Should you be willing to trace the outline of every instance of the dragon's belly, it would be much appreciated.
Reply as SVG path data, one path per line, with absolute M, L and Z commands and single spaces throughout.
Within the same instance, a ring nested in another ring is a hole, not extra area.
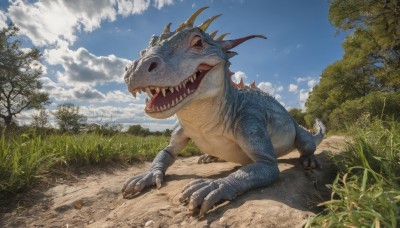
M 249 158 L 246 154 L 239 146 L 237 143 L 224 136 L 214 136 L 216 135 L 210 137 L 192 136 L 191 139 L 198 147 L 203 153 L 214 156 L 226 161 L 242 164 L 249 164 L 255 162 Z

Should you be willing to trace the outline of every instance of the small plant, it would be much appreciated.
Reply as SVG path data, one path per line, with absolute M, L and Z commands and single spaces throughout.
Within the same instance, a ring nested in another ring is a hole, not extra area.
M 363 121 L 350 129 L 354 136 L 353 142 L 349 143 L 346 151 L 332 158 L 341 170 L 332 186 L 332 199 L 322 204 L 326 206 L 326 210 L 308 222 L 307 227 L 399 227 L 400 221 L 400 123 L 395 121 L 383 121 L 378 118 L 369 122 Z

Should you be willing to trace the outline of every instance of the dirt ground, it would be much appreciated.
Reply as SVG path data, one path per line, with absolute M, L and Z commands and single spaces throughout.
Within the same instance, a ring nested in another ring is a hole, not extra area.
M 238 168 L 237 164 L 227 162 L 207 164 L 197 164 L 197 157 L 179 158 L 167 172 L 166 181 L 161 189 L 150 189 L 132 200 L 123 199 L 120 191 L 125 180 L 130 177 L 146 170 L 150 163 L 140 164 L 126 168 L 109 171 L 99 171 L 90 175 L 77 176 L 74 181 L 68 181 L 58 180 L 59 184 L 50 188 L 37 189 L 25 195 L 31 206 L 17 207 L 11 212 L 0 214 L 0 227 L 301 227 L 306 223 L 308 218 L 315 215 L 320 209 L 315 205 L 330 198 L 330 192 L 327 186 L 333 181 L 336 171 L 327 158 L 327 151 L 338 152 L 345 139 L 337 136 L 328 137 L 318 146 L 317 157 L 322 165 L 322 169 L 309 171 L 304 171 L 298 163 L 298 152 L 294 151 L 279 159 L 280 179 L 269 187 L 256 189 L 246 193 L 231 201 L 222 203 L 212 209 L 200 221 L 197 217 L 188 215 L 186 206 L 180 204 L 178 200 L 184 185 L 197 178 L 219 178 L 227 175 Z

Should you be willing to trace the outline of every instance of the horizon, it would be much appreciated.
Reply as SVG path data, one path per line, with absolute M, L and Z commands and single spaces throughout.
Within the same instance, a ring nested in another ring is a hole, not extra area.
M 138 124 L 153 131 L 161 131 L 167 128 L 171 129 L 175 121 L 173 117 L 163 120 L 159 120 L 148 117 L 144 112 L 144 94 L 134 98 L 129 93 L 123 80 L 124 66 L 139 56 L 139 52 L 146 47 L 152 34 L 160 34 L 167 23 L 172 22 L 172 30 L 202 6 L 210 6 L 196 20 L 196 25 L 216 14 L 223 15 L 212 23 L 208 31 L 220 30 L 218 34 L 230 32 L 226 39 L 233 39 L 253 34 L 264 34 L 268 40 L 255 39 L 242 44 L 233 50 L 240 54 L 231 59 L 231 70 L 236 73 L 233 78 L 238 82 L 242 78 L 247 85 L 255 81 L 258 87 L 273 96 L 287 109 L 296 108 L 305 109 L 304 105 L 313 87 L 318 84 L 321 73 L 329 65 L 343 56 L 341 45 L 344 37 L 342 33 L 336 34 L 336 30 L 328 21 L 329 2 L 314 0 L 303 3 L 286 0 L 277 2 L 273 1 L 254 1 L 248 2 L 237 0 L 214 1 L 210 0 L 200 2 L 178 0 L 128 1 L 116 0 L 111 2 L 86 1 L 75 4 L 65 0 L 56 1 L 42 0 L 40 1 L 9 1 L 0 3 L 0 29 L 12 21 L 19 29 L 24 48 L 37 47 L 43 55 L 42 61 L 43 71 L 42 77 L 43 89 L 49 92 L 51 104 L 45 108 L 49 111 L 55 111 L 58 104 L 71 103 L 80 107 L 81 114 L 88 117 L 88 123 L 112 123 L 121 124 L 126 128 L 131 125 Z M 19 114 L 16 119 L 20 125 L 29 124 L 34 109 Z M 55 119 L 51 116 L 50 121 L 54 125 Z

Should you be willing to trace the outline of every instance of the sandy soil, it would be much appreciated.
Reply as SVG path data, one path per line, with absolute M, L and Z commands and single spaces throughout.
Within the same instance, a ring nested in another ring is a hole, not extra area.
M 89 175 L 78 176 L 74 181 L 67 181 L 59 180 L 60 184 L 44 190 L 37 190 L 25 195 L 31 203 L 30 207 L 16 208 L 11 212 L 0 215 L 0 227 L 148 227 L 302 227 L 310 216 L 314 216 L 320 209 L 315 205 L 329 198 L 330 192 L 326 185 L 332 183 L 336 171 L 327 158 L 327 151 L 339 151 L 345 139 L 341 137 L 333 136 L 324 140 L 318 148 L 317 157 L 322 165 L 321 170 L 303 171 L 298 162 L 298 152 L 294 151 L 286 156 L 279 159 L 280 177 L 278 181 L 268 187 L 253 190 L 242 195 L 230 202 L 224 202 L 213 208 L 204 218 L 200 219 L 189 215 L 185 206 L 178 201 L 182 187 L 189 182 L 197 178 L 215 178 L 224 177 L 238 168 L 237 164 L 227 163 L 197 164 L 197 157 L 183 158 L 179 159 L 167 172 L 166 182 L 161 189 L 151 189 L 133 199 L 128 200 L 121 197 L 120 189 L 126 179 L 147 169 L 149 163 L 134 165 L 129 168 L 99 172 Z

